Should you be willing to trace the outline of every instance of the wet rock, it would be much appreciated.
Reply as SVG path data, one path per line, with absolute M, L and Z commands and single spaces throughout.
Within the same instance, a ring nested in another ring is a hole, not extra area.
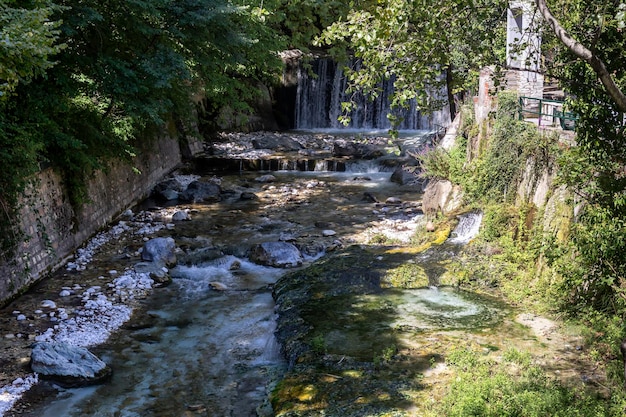
M 196 249 L 185 254 L 179 256 L 179 263 L 187 265 L 195 265 L 214 260 L 220 258 L 224 256 L 224 252 L 217 248 L 211 247 L 202 248 Z
M 368 192 L 365 192 L 363 195 L 362 201 L 372 202 L 377 203 L 379 202 L 377 198 L 372 194 Z
M 270 183 L 276 181 L 276 177 L 270 174 L 266 174 L 268 175 L 263 175 L 259 177 L 255 178 L 255 181 L 261 183 Z
M 159 199 L 168 201 L 177 199 L 180 192 L 184 191 L 184 188 L 180 182 L 174 178 L 169 178 L 159 183 L 154 187 L 152 192 L 154 197 Z
M 45 378 L 52 379 L 65 386 L 80 386 L 100 383 L 111 376 L 111 369 L 101 360 L 85 348 L 59 343 L 40 342 L 35 344 L 32 351 L 30 365 L 33 371 Z
M 348 140 L 337 140 L 333 145 L 332 155 L 336 157 L 346 157 L 366 159 L 371 159 L 382 156 L 384 153 L 379 147 L 373 144 L 364 143 L 360 143 Z
M 250 260 L 256 263 L 269 266 L 285 268 L 286 267 L 293 267 L 301 265 L 303 261 L 302 254 L 296 246 L 290 243 L 277 241 L 279 242 L 265 242 L 254 246 L 250 249 L 249 256 Z
M 290 137 L 286 136 L 262 136 L 254 138 L 251 142 L 254 149 L 269 149 L 277 151 L 297 151 L 303 148 L 301 144 L 297 141 Z
M 400 166 L 395 169 L 390 178 L 390 181 L 402 185 L 416 184 L 420 184 L 424 181 L 418 176 L 417 167 Z
M 188 212 L 184 210 L 179 210 L 181 211 L 178 211 L 172 215 L 172 221 L 186 221 L 191 220 L 191 217 L 190 217 Z
M 179 199 L 183 201 L 195 203 L 204 202 L 216 202 L 221 200 L 221 187 L 213 182 L 197 181 L 192 181 L 184 192 L 180 193 Z
M 179 198 L 179 192 L 172 190 L 168 189 L 158 194 L 161 198 L 168 201 L 175 200 Z
M 137 273 L 144 273 L 148 274 L 153 281 L 158 284 L 165 285 L 171 283 L 171 278 L 169 274 L 169 270 L 160 264 L 152 262 L 141 262 L 136 264 L 135 264 L 134 268 Z
M 254 193 L 245 191 L 241 193 L 240 198 L 242 200 L 257 200 L 258 198 L 258 196 Z
M 165 238 L 164 237 L 152 238 L 144 244 L 142 252 L 142 260 L 153 262 L 156 264 L 170 266 L 175 264 L 177 260 L 175 253 L 175 242 L 173 238 L 169 237 Z
M 228 288 L 226 284 L 216 281 L 211 281 L 213 282 L 209 282 L 208 284 L 210 288 L 216 291 L 224 291 L 228 290 Z

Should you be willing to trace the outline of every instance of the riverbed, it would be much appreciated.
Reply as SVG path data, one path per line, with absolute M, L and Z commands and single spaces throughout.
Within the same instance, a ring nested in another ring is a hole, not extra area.
M 548 361 L 555 355 L 543 339 L 515 321 L 517 312 L 491 297 L 437 287 L 429 275 L 445 266 L 445 256 L 455 256 L 479 229 L 476 223 L 441 246 L 419 254 L 394 250 L 410 244 L 417 231 L 426 230 L 419 187 L 390 182 L 391 172 L 368 162 L 339 173 L 325 170 L 203 173 L 205 181 L 217 181 L 223 191 L 221 201 L 208 204 L 159 204 L 150 200 L 126 214 L 82 249 L 68 264 L 0 312 L 2 341 L 0 382 L 6 388 L 0 396 L 0 415 L 44 416 L 273 416 L 270 398 L 288 372 L 295 387 L 319 379 L 293 379 L 295 362 L 306 359 L 307 348 L 330 362 L 362 372 L 388 356 L 401 355 L 407 367 L 399 369 L 398 378 L 377 386 L 366 378 L 354 378 L 363 384 L 336 391 L 336 374 L 320 384 L 341 397 L 338 403 L 353 402 L 352 416 L 362 411 L 353 400 L 354 389 L 377 389 L 384 400 L 381 412 L 404 410 L 411 415 L 425 397 L 441 395 L 448 373 L 443 360 L 447 346 L 470 340 L 490 351 L 501 351 L 512 345 L 533 348 Z M 62 340 L 86 346 L 113 368 L 113 379 L 102 385 L 70 390 L 42 380 L 36 383 L 28 365 L 31 344 L 37 340 Z M 173 279 L 167 287 L 148 282 L 132 271 L 145 241 L 157 236 L 175 238 L 179 263 L 169 271 Z M 251 245 L 270 241 L 293 242 L 303 253 L 302 265 L 294 268 L 277 268 L 253 264 L 246 256 Z M 275 285 L 292 290 L 291 301 L 301 298 L 297 319 L 316 329 L 291 339 L 276 326 L 289 310 Z M 284 281 L 285 273 L 312 271 L 327 261 L 332 273 L 304 281 Z M 557 325 L 546 330 L 561 346 L 562 356 L 577 356 L 575 340 L 557 339 Z M 277 401 L 306 402 L 306 396 L 279 398 Z M 176 173 L 187 180 L 196 179 L 195 172 Z M 176 212 L 185 212 L 188 220 L 173 221 Z M 338 409 L 326 408 L 326 415 L 340 415 Z M 86 304 L 100 306 L 86 315 Z M 395 288 L 399 275 L 404 281 L 403 288 Z M 538 322 L 531 317 L 525 324 Z

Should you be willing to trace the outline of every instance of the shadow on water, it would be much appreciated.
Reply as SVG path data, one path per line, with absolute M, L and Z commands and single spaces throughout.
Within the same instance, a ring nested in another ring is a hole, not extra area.
M 415 261 L 416 254 L 389 253 L 380 247 L 353 246 L 306 269 L 285 276 L 278 281 L 274 291 L 279 317 L 276 335 L 284 347 L 291 369 L 274 394 L 274 407 L 280 416 L 342 415 L 346 416 L 381 415 L 392 412 L 404 412 L 416 406 L 414 399 L 423 388 L 422 375 L 443 360 L 443 350 L 432 335 L 437 332 L 479 332 L 497 325 L 510 312 L 505 305 L 493 298 L 450 288 L 425 287 L 409 289 L 389 288 L 386 283 L 390 270 Z

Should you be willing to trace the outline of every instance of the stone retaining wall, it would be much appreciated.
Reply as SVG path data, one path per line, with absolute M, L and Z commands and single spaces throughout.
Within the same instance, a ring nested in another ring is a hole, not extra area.
M 152 188 L 162 177 L 170 172 L 181 163 L 181 151 L 178 139 L 171 136 L 165 131 L 161 137 L 155 139 L 147 146 L 148 150 L 141 153 L 130 163 L 118 161 L 112 162 L 106 171 L 97 172 L 88 183 L 88 193 L 90 201 L 78 212 L 74 212 L 59 174 L 50 168 L 42 170 L 37 177 L 34 186 L 29 189 L 23 199 L 23 206 L 19 220 L 27 238 L 19 246 L 16 260 L 0 265 L 0 306 L 4 303 L 62 264 L 79 246 L 123 211 L 147 196 Z

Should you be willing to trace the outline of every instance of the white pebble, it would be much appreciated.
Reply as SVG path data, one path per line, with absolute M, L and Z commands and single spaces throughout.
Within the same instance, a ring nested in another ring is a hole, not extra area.
M 26 316 L 23 314 L 19 314 L 16 319 L 19 321 L 23 321 L 26 320 Z
M 54 309 L 56 308 L 56 304 L 54 301 L 50 300 L 44 300 L 41 302 L 41 306 L 47 308 Z
M 59 294 L 60 297 L 67 297 L 71 295 L 71 292 L 68 290 L 62 290 Z

